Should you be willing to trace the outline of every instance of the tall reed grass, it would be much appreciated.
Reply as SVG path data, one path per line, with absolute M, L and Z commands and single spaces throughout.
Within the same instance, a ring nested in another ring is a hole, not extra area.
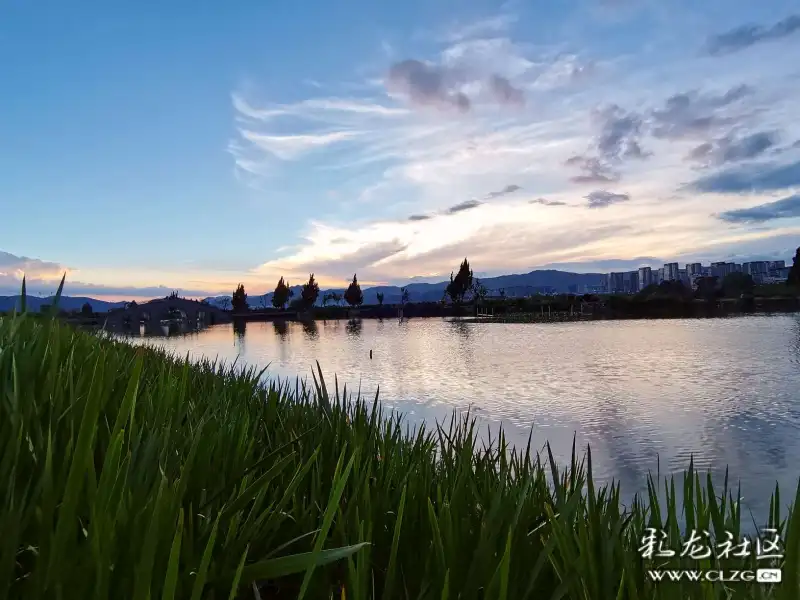
M 490 445 L 479 443 L 474 420 L 456 418 L 450 425 L 409 431 L 397 417 L 384 415 L 376 399 L 355 398 L 326 387 L 320 371 L 313 385 L 261 384 L 261 372 L 205 361 L 191 364 L 154 349 L 138 348 L 73 329 L 53 319 L 20 314 L 0 318 L 0 598 L 114 599 L 230 598 L 445 599 L 644 599 L 799 598 L 800 517 L 783 507 L 776 488 L 767 525 L 778 529 L 785 549 L 782 584 L 699 582 L 653 583 L 646 574 L 652 568 L 756 568 L 755 557 L 733 560 L 643 559 L 639 550 L 646 526 L 666 530 L 672 547 L 681 548 L 680 520 L 723 539 L 726 531 L 741 535 L 741 507 L 726 481 L 720 490 L 690 467 L 679 498 L 671 481 L 650 481 L 649 494 L 624 508 L 617 485 L 594 487 L 590 453 L 560 468 L 550 455 L 510 449 L 501 431 Z M 666 504 L 658 502 L 660 485 L 665 486 Z

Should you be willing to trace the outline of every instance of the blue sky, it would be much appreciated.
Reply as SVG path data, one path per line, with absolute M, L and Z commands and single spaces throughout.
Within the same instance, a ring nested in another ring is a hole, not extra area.
M 0 166 L 0 293 L 14 293 L 24 271 L 35 291 L 52 291 L 54 278 L 68 271 L 68 293 L 112 297 L 162 295 L 161 285 L 195 296 L 228 291 L 241 280 L 253 294 L 271 289 L 279 275 L 299 284 L 312 271 L 324 285 L 341 285 L 356 272 L 365 284 L 447 275 L 465 255 L 479 273 L 521 272 L 556 263 L 580 271 L 658 260 L 790 258 L 800 241 L 800 65 L 800 13 L 795 2 L 601 0 L 518 2 L 461 1 L 294 3 L 274 11 L 267 2 L 145 2 L 136 4 L 8 0 L 0 6 L 0 136 L 5 150 Z

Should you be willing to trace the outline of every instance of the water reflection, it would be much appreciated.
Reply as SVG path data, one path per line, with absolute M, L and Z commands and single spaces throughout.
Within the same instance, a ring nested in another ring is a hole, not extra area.
M 360 336 L 362 331 L 363 326 L 362 319 L 352 319 L 347 322 L 346 330 L 348 335 L 355 336 Z
M 238 337 L 242 337 L 246 334 L 247 324 L 246 320 L 238 319 L 233 320 L 233 328 L 234 334 Z
M 444 419 L 471 406 L 484 432 L 502 425 L 510 442 L 523 446 L 532 432 L 535 450 L 549 441 L 557 460 L 567 462 L 574 437 L 580 449 L 591 443 L 594 473 L 600 481 L 619 480 L 628 495 L 644 490 L 646 474 L 660 467 L 661 475 L 682 471 L 692 455 L 698 468 L 720 479 L 728 465 L 734 487 L 741 478 L 746 510 L 760 516 L 768 509 L 768 494 L 776 482 L 792 493 L 800 473 L 800 321 L 795 315 L 699 320 L 618 321 L 520 325 L 453 322 L 437 319 L 328 321 L 319 325 L 315 336 L 304 334 L 306 326 L 300 323 L 251 324 L 246 333 L 247 346 L 239 360 L 259 366 L 269 365 L 272 376 L 308 377 L 317 359 L 326 376 L 372 397 L 379 384 L 384 405 L 401 410 L 411 423 Z M 230 346 L 231 326 L 220 325 L 193 337 L 172 337 L 160 342 L 178 351 L 232 360 L 238 352 Z
M 319 333 L 318 328 L 316 321 L 312 320 L 302 321 L 302 328 L 305 335 L 308 340 L 313 340 L 317 338 Z
M 281 340 L 285 340 L 288 335 L 288 326 L 286 321 L 282 320 L 274 320 L 273 323 L 273 327 L 275 332 Z

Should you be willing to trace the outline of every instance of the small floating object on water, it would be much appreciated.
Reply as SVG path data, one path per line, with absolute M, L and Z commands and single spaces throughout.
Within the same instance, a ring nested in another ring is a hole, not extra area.
M 373 352 L 374 351 L 370 350 L 370 359 L 372 359 Z

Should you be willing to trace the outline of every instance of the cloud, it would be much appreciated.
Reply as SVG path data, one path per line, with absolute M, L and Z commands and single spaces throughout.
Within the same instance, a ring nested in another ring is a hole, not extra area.
M 495 74 L 490 77 L 489 84 L 491 92 L 498 103 L 508 105 L 515 105 L 519 106 L 524 105 L 525 101 L 524 92 L 520 89 L 513 86 L 507 78 Z
M 800 15 L 792 15 L 768 27 L 760 25 L 747 24 L 718 35 L 712 36 L 706 44 L 706 50 L 708 54 L 717 56 L 742 50 L 759 43 L 776 40 L 787 37 L 800 31 Z
M 750 86 L 742 84 L 731 88 L 723 94 L 703 94 L 693 91 L 676 94 L 667 99 L 664 107 L 652 111 L 650 115 L 653 121 L 652 131 L 654 136 L 660 138 L 676 139 L 705 135 L 711 130 L 718 126 L 731 123 L 734 119 L 729 116 L 721 116 L 715 113 L 721 109 L 730 106 L 754 92 Z
M 475 208 L 481 205 L 482 202 L 475 200 L 468 200 L 452 206 L 447 209 L 446 212 L 448 214 L 454 214 Z
M 636 113 L 627 111 L 614 104 L 600 110 L 595 114 L 601 125 L 601 130 L 597 142 L 597 149 L 603 160 L 616 161 L 626 158 L 643 158 L 646 154 L 642 151 L 639 141 L 642 131 L 643 120 Z
M 242 129 L 240 133 L 244 139 L 261 149 L 282 160 L 288 161 L 295 159 L 311 150 L 324 147 L 336 143 L 352 139 L 361 133 L 356 131 L 334 131 L 315 134 L 291 135 L 280 136 L 276 135 L 264 135 L 250 130 Z
M 430 219 L 431 217 L 430 215 L 418 214 L 413 214 L 415 215 L 410 215 L 408 218 L 409 221 L 422 221 Z
M 406 96 L 411 103 L 416 105 L 453 108 L 461 112 L 469 111 L 471 103 L 467 95 L 457 89 L 460 79 L 455 72 L 435 65 L 424 63 L 418 60 L 409 59 L 395 64 L 390 68 L 386 81 L 386 87 L 391 92 Z
M 628 111 L 616 104 L 611 104 L 593 111 L 593 121 L 600 130 L 586 155 L 574 155 L 564 163 L 568 166 L 577 166 L 584 173 L 572 177 L 570 181 L 583 184 L 617 182 L 620 178 L 620 174 L 615 167 L 630 159 L 645 159 L 651 155 L 642 149 L 641 140 L 645 132 L 645 122 L 639 114 L 633 111 Z
M 609 191 L 596 190 L 592 192 L 585 197 L 588 201 L 588 208 L 604 208 L 616 203 L 625 202 L 631 199 L 628 194 L 607 192 Z
M 522 189 L 520 186 L 513 184 L 507 186 L 501 190 L 497 191 L 491 192 L 484 197 L 487 199 L 491 199 L 499 197 L 513 193 Z
M 689 159 L 719 166 L 730 163 L 753 159 L 762 155 L 767 151 L 775 147 L 778 140 L 778 134 L 774 131 L 762 131 L 739 137 L 729 135 L 714 141 L 702 143 L 694 148 L 690 153 Z
M 768 163 L 751 164 L 738 167 L 731 167 L 710 175 L 701 177 L 691 183 L 687 187 L 692 190 L 707 193 L 736 193 L 776 191 L 786 189 L 800 185 L 800 161 L 786 164 Z
M 751 208 L 734 210 L 724 212 L 717 215 L 719 219 L 732 223 L 760 223 L 776 219 L 800 217 L 800 194 L 796 194 L 791 196 L 772 202 L 759 205 Z
M 470 38 L 480 37 L 489 34 L 495 34 L 506 30 L 517 21 L 517 16 L 510 14 L 502 14 L 465 24 L 457 24 L 449 27 L 443 36 L 444 41 L 451 42 L 458 42 Z
M 530 204 L 536 204 L 548 206 L 563 206 L 568 205 L 564 202 L 560 201 L 554 201 L 548 200 L 544 198 L 539 198 L 530 200 L 529 201 Z
M 583 174 L 571 177 L 570 180 L 575 183 L 584 184 L 592 184 L 616 182 L 620 179 L 620 175 L 609 166 L 603 163 L 596 158 L 577 155 L 570 158 L 565 161 L 565 165 L 570 166 L 576 166 L 582 170 Z
M 47 261 L 43 261 L 38 259 L 15 255 L 7 252 L 0 251 L 0 281 L 21 281 L 24 275 L 28 280 L 33 279 L 56 280 L 60 279 L 69 269 L 58 263 Z

